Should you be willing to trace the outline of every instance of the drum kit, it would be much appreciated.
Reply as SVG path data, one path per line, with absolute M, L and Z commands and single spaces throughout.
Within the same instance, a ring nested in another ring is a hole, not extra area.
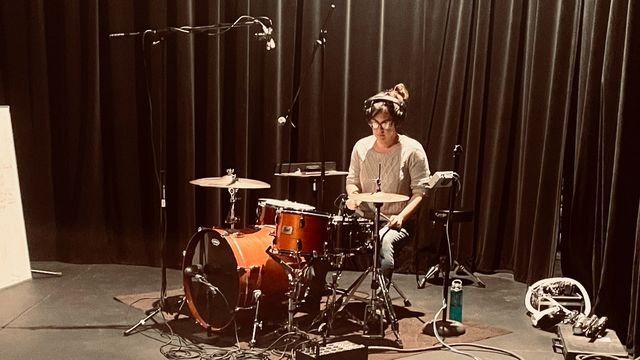
M 313 320 L 312 324 L 321 324 L 318 329 L 326 335 L 333 327 L 334 320 L 346 312 L 345 307 L 354 298 L 356 290 L 367 277 L 371 276 L 371 296 L 366 300 L 364 319 L 360 323 L 366 336 L 384 337 L 385 324 L 389 324 L 400 347 L 401 345 L 398 322 L 391 301 L 388 288 L 379 266 L 379 248 L 380 208 L 383 203 L 406 201 L 408 196 L 381 192 L 355 194 L 351 197 L 358 201 L 373 203 L 377 216 L 372 220 L 349 215 L 333 215 L 319 211 L 313 206 L 293 201 L 264 198 L 259 199 L 256 211 L 256 225 L 246 229 L 236 229 L 235 203 L 238 190 L 270 188 L 269 184 L 258 180 L 238 178 L 230 168 L 226 176 L 196 179 L 189 182 L 198 186 L 227 189 L 231 197 L 230 209 L 226 221 L 230 228 L 200 228 L 192 237 L 183 253 L 183 283 L 186 303 L 195 321 L 209 333 L 223 330 L 233 323 L 249 325 L 253 319 L 253 332 L 250 346 L 256 345 L 256 334 L 263 320 L 281 321 L 285 311 L 288 315 L 284 325 L 278 330 L 305 335 L 296 327 L 294 316 L 298 311 L 309 285 L 309 274 L 315 262 L 326 261 L 341 272 L 344 258 L 373 251 L 373 264 L 348 288 L 337 293 L 337 275 L 333 275 L 333 283 L 328 285 L 332 292 L 327 301 L 325 309 Z

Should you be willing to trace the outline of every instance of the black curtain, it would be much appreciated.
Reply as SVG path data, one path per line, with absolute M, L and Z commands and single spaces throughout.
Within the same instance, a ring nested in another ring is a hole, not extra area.
M 640 107 L 631 95 L 640 91 L 640 16 L 635 2 L 586 1 L 582 5 L 581 13 L 582 21 L 579 29 L 580 51 L 577 55 L 571 114 L 565 151 L 564 194 L 566 194 L 562 230 L 562 269 L 564 274 L 581 281 L 594 300 L 594 313 L 609 316 L 610 326 L 626 337 L 626 343 L 633 346 L 633 352 L 637 354 L 640 335 L 638 324 L 638 292 L 639 219 L 640 191 L 637 186 L 638 174 L 636 167 L 640 150 L 637 140 L 640 129 L 638 118 Z
M 222 175 L 231 167 L 238 176 L 270 182 L 271 189 L 241 191 L 237 211 L 244 227 L 254 223 L 257 198 L 290 199 L 315 205 L 317 195 L 310 180 L 273 176 L 276 163 L 332 160 L 345 171 L 353 142 L 369 132 L 361 113 L 363 100 L 379 90 L 404 81 L 411 95 L 404 131 L 424 144 L 433 171 L 453 169 L 453 145 L 462 145 L 459 171 L 462 181 L 456 207 L 473 211 L 473 220 L 457 225 L 453 234 L 457 260 L 479 272 L 512 271 L 516 280 L 528 283 L 551 276 L 558 243 L 562 248 L 563 272 L 589 287 L 598 314 L 612 317 L 612 325 L 631 347 L 638 343 L 639 200 L 634 166 L 638 157 L 638 104 L 632 100 L 638 89 L 638 13 L 633 1 L 438 1 L 340 0 L 326 26 L 326 45 L 315 45 L 331 2 L 318 0 L 222 1 L 16 1 L 2 0 L 0 8 L 0 103 L 10 104 L 31 259 L 159 265 L 161 254 L 162 184 L 166 194 L 166 254 L 168 266 L 179 267 L 183 248 L 198 226 L 224 226 L 230 196 L 225 190 L 193 187 L 188 180 Z M 245 26 L 217 36 L 175 33 L 150 37 L 144 45 L 140 36 L 111 38 L 108 34 L 178 26 L 229 23 L 245 14 L 273 19 L 277 49 L 270 51 L 252 35 L 261 29 Z M 439 230 L 428 218 L 428 209 L 448 207 L 449 188 L 432 193 L 419 215 L 417 230 L 417 267 L 409 248 L 403 255 L 401 270 L 424 272 L 439 252 Z M 327 177 L 320 209 L 335 213 L 333 199 L 343 191 L 344 177 Z M 276 119 L 289 110 L 295 126 L 277 126 Z M 291 101 L 300 85 L 300 99 L 293 107 Z

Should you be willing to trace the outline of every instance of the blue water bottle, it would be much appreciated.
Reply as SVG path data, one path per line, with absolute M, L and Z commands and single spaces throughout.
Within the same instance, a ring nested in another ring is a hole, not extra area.
M 449 296 L 449 319 L 461 322 L 462 320 L 463 292 L 462 287 L 462 281 L 458 279 L 452 281 Z

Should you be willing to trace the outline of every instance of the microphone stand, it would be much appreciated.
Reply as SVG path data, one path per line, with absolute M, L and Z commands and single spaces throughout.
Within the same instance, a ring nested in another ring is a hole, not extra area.
M 442 290 L 443 301 L 446 305 L 442 312 L 442 320 L 436 321 L 430 321 L 424 325 L 422 332 L 426 335 L 448 337 L 461 335 L 465 333 L 464 325 L 460 322 L 447 319 L 447 311 L 449 307 L 448 295 L 451 265 L 452 264 L 451 245 L 449 239 L 449 229 L 452 222 L 456 197 L 456 188 L 452 185 L 449 195 L 449 207 L 445 227 L 447 242 L 447 252 L 445 256 L 441 256 L 440 261 L 441 270 L 443 274 L 443 292 Z M 453 149 L 454 171 L 457 171 L 459 155 L 462 151 L 462 145 L 456 144 Z
M 270 19 L 263 17 L 255 17 L 244 15 L 231 24 L 226 23 L 202 26 L 195 26 L 169 27 L 153 30 L 149 29 L 141 32 L 111 33 L 109 37 L 121 37 L 142 36 L 143 57 L 148 100 L 151 124 L 151 139 L 153 154 L 154 167 L 161 197 L 160 203 L 161 211 L 160 229 L 161 235 L 161 286 L 159 303 L 155 308 L 146 312 L 147 316 L 131 327 L 124 331 L 123 335 L 127 336 L 140 326 L 144 324 L 165 308 L 167 280 L 166 271 L 166 243 L 167 225 L 165 172 L 166 164 L 166 114 L 162 112 L 158 116 L 160 120 L 160 157 L 162 161 L 161 170 L 157 170 L 157 161 L 153 130 L 153 111 L 149 71 L 145 53 L 147 44 L 147 37 L 154 35 L 158 37 L 150 43 L 151 46 L 162 43 L 161 70 L 162 79 L 160 93 L 162 99 L 160 109 L 166 108 L 166 93 L 164 80 L 166 76 L 166 48 L 164 44 L 165 36 L 169 34 L 182 33 L 186 34 L 203 33 L 216 36 L 238 27 L 246 27 L 258 24 L 264 29 L 266 28 L 264 21 L 271 23 Z M 180 302 L 184 303 L 184 296 Z
M 288 121 L 294 129 L 297 126 L 289 119 L 291 112 L 298 100 L 303 85 L 310 74 L 310 70 L 315 60 L 319 48 L 320 50 L 320 76 L 321 82 L 320 97 L 320 114 L 321 136 L 321 160 L 320 183 L 316 184 L 315 178 L 313 178 L 313 190 L 316 200 L 316 208 L 320 209 L 323 202 L 323 189 L 325 181 L 326 171 L 325 140 L 325 112 L 324 108 L 325 98 L 325 59 L 326 35 L 327 33 L 326 26 L 332 14 L 336 7 L 335 4 L 331 4 L 329 10 L 324 19 L 317 39 L 314 43 L 314 46 L 309 64 L 299 84 L 291 104 L 285 115 L 278 120 L 281 125 Z
M 326 25 L 333 12 L 335 9 L 335 5 L 331 4 L 330 8 L 322 24 L 315 47 L 321 49 L 320 63 L 320 71 L 321 87 L 320 92 L 321 96 L 320 105 L 321 139 L 321 164 L 320 181 L 316 208 L 321 209 L 323 203 L 324 193 L 325 176 L 326 172 L 325 129 L 325 69 L 326 47 L 326 33 L 327 35 Z
M 160 154 L 157 153 L 153 140 L 154 136 L 153 130 L 153 111 L 150 81 L 150 76 L 145 51 L 147 46 L 146 41 L 148 35 L 158 35 L 157 39 L 153 41 L 150 45 L 162 44 L 161 53 L 161 72 L 162 76 L 161 80 L 166 77 L 166 46 L 164 46 L 164 35 L 176 31 L 172 28 L 157 30 L 148 30 L 143 33 L 142 40 L 142 44 L 145 69 L 145 73 L 151 121 L 151 138 L 153 154 L 154 158 L 153 161 L 159 187 L 161 216 L 160 219 L 160 253 L 161 281 L 160 298 L 157 306 L 153 309 L 146 312 L 147 316 L 131 327 L 124 331 L 123 335 L 128 336 L 140 326 L 144 325 L 149 320 L 165 308 L 165 301 L 167 284 L 166 265 L 166 245 L 167 223 L 166 198 L 166 158 L 165 154 L 166 150 L 166 114 L 161 112 L 157 115 L 160 120 L 159 139 L 160 137 Z M 161 102 L 160 109 L 164 109 L 166 105 L 165 87 L 163 81 L 160 81 L 162 85 L 160 90 Z M 161 165 L 159 171 L 157 168 L 157 160 L 158 156 L 161 160 Z

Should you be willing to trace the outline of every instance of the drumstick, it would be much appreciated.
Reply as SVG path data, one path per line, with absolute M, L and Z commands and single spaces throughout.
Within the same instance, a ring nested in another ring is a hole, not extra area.
M 384 218 L 385 220 L 390 221 L 391 221 L 389 216 L 386 215 L 382 213 L 380 213 L 380 216 Z

